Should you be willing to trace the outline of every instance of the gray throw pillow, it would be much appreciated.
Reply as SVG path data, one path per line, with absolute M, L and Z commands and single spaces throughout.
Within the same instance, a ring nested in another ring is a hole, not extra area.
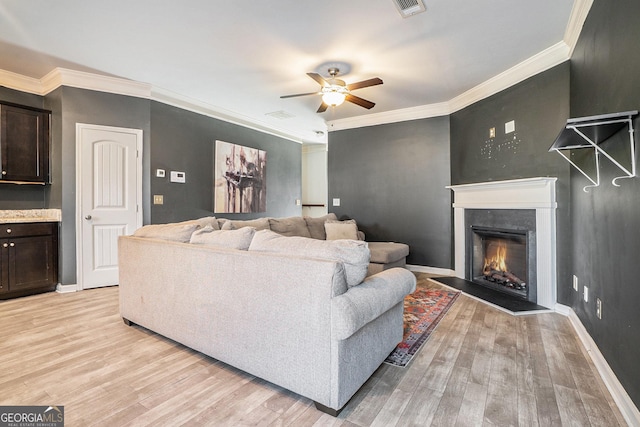
M 282 235 L 287 236 L 311 237 L 304 218 L 300 217 L 291 217 L 287 218 L 269 218 L 270 230 Z
M 316 239 L 325 240 L 326 238 L 326 234 L 324 225 L 327 220 L 337 220 L 335 213 L 331 213 L 321 217 L 304 217 L 309 232 L 311 237 Z
M 233 229 L 231 230 L 239 229 L 243 227 L 252 227 L 258 230 L 269 229 L 270 227 L 269 218 L 264 217 L 256 219 L 248 220 L 230 220 L 226 221 L 222 229 Z
M 370 253 L 366 242 L 353 240 L 339 240 L 329 241 L 295 236 L 287 237 L 268 230 L 256 231 L 256 233 L 249 248 L 250 251 L 258 251 L 325 259 L 338 261 L 343 263 L 348 287 L 353 287 L 361 283 L 366 276 L 370 257 Z
M 256 229 L 252 227 L 245 227 L 235 230 L 214 230 L 212 226 L 208 226 L 195 231 L 194 231 L 189 242 L 195 244 L 199 244 L 224 248 L 244 250 L 248 250 Z
M 173 241 L 186 243 L 190 240 L 192 233 L 200 227 L 197 223 L 193 222 L 194 223 L 162 224 L 155 224 L 143 226 L 135 231 L 133 235 L 135 237 L 152 238 Z
M 201 228 L 205 227 L 209 225 L 210 226 L 215 230 L 219 230 L 219 225 L 217 220 L 216 217 L 210 216 L 212 217 L 205 217 L 197 219 L 184 221 L 176 224 L 196 224 Z

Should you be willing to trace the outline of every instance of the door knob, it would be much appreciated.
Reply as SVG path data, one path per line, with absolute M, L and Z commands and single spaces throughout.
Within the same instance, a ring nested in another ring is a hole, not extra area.
M 85 218 L 87 220 L 91 220 L 92 218 L 92 216 L 90 215 L 86 215 Z
M 8 243 L 4 243 L 3 246 L 5 248 L 9 247 L 8 246 Z
M 15 245 L 14 241 L 13 243 L 12 241 L 9 245 L 10 247 L 14 247 Z

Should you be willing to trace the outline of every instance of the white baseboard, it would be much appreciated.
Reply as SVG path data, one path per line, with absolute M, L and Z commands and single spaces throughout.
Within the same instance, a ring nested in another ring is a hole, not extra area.
M 432 267 L 416 265 L 411 265 L 407 264 L 406 267 L 409 270 L 414 272 L 434 274 L 445 276 L 455 276 L 455 272 L 454 270 Z
M 77 284 L 63 285 L 59 283 L 58 284 L 56 288 L 56 292 L 61 293 L 69 293 L 76 292 L 80 289 L 79 288 Z
M 640 427 L 640 412 L 631 399 L 602 354 L 594 341 L 572 308 L 561 304 L 556 304 L 555 311 L 568 317 L 577 334 L 592 360 L 602 379 L 626 421 L 631 426 L 636 426 Z

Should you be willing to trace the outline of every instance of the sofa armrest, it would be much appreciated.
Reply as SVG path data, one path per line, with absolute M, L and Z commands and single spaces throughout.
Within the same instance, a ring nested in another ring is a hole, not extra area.
M 403 302 L 405 296 L 415 291 L 416 285 L 416 279 L 414 274 L 406 269 L 393 268 L 365 278 L 362 284 L 351 288 L 343 294 L 332 298 L 331 305 L 332 337 L 339 340 L 346 339 L 365 325 L 378 317 L 399 303 Z

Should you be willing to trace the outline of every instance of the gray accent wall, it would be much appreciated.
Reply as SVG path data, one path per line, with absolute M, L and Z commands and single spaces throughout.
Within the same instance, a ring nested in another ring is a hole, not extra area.
M 411 264 L 448 269 L 452 268 L 452 237 L 451 192 L 444 187 L 450 184 L 449 117 L 438 117 L 425 119 L 331 132 L 328 139 L 328 190 L 329 212 L 334 212 L 338 217 L 355 219 L 369 241 L 395 241 L 409 244 L 410 252 L 407 262 Z M 340 206 L 332 206 L 333 198 L 340 198 Z
M 215 143 L 218 140 L 250 147 L 266 151 L 267 163 L 267 212 L 248 214 L 214 214 L 219 217 L 244 219 L 267 216 L 274 217 L 301 216 L 301 206 L 296 205 L 296 199 L 301 199 L 301 181 L 302 147 L 299 143 L 202 115 L 157 102 L 151 102 L 151 136 L 153 143 L 151 154 L 151 187 L 152 195 L 163 195 L 164 205 L 152 205 L 151 214 L 152 223 L 164 223 L 214 215 L 213 194 Z M 171 170 L 186 172 L 186 184 L 170 182 L 169 175 Z M 156 169 L 164 169 L 166 174 L 164 178 L 155 177 Z
M 640 178 L 619 180 L 620 187 L 613 187 L 610 179 L 623 174 L 606 159 L 601 164 L 601 185 L 586 192 L 581 190 L 589 182 L 578 172 L 571 170 L 571 211 L 573 264 L 572 271 L 579 279 L 579 284 L 589 286 L 589 302 L 584 302 L 581 292 L 573 292 L 566 303 L 572 307 L 635 404 L 640 408 L 640 277 L 640 182 Z M 640 109 L 640 53 L 638 49 L 640 4 L 637 0 L 595 0 L 585 23 L 571 60 L 571 117 L 580 117 Z M 629 165 L 629 134 L 624 130 L 602 145 L 624 163 Z M 640 149 L 640 119 L 635 119 L 636 150 Z M 602 320 L 596 317 L 596 297 L 602 300 Z M 594 160 L 588 157 L 579 156 L 582 161 Z
M 287 216 L 300 215 L 301 207 L 294 202 L 301 197 L 301 144 L 226 122 L 145 99 L 69 87 L 60 87 L 43 97 L 0 87 L 0 100 L 13 103 L 52 110 L 51 139 L 51 184 L 46 186 L 0 185 L 0 209 L 32 209 L 57 208 L 62 210 L 62 221 L 60 226 L 59 281 L 63 284 L 77 284 L 76 244 L 76 123 L 80 123 L 138 129 L 143 129 L 143 220 L 144 224 L 177 221 L 212 215 L 213 168 L 214 140 L 219 139 L 266 150 L 268 158 L 268 212 L 257 215 L 241 214 L 229 216 L 240 218 L 259 216 Z M 181 185 L 160 181 L 150 175 L 152 169 L 163 168 L 187 172 L 187 184 Z M 165 194 L 165 203 L 160 207 L 152 205 L 152 189 L 155 194 Z

